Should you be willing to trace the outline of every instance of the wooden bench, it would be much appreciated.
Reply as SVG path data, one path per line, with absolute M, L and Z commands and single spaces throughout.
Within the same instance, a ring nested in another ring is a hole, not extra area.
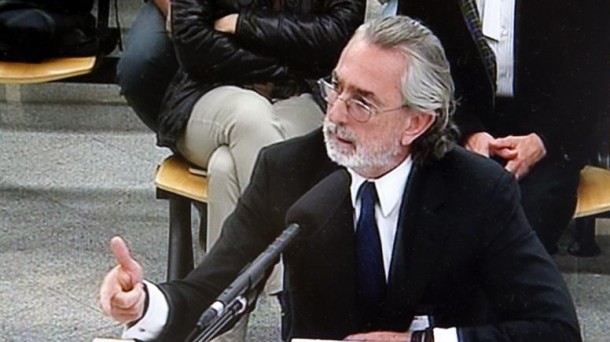
M 202 170 L 196 169 L 181 157 L 173 155 L 163 160 L 157 167 L 155 178 L 156 195 L 158 199 L 165 199 L 169 201 L 169 240 L 167 280 L 180 279 L 187 275 L 193 268 L 193 249 L 192 240 L 191 213 L 192 203 L 200 206 L 202 215 L 201 219 L 200 236 L 205 236 L 207 204 L 208 200 L 207 189 L 207 177 L 201 174 Z
M 595 226 L 596 218 L 610 217 L 610 170 L 592 166 L 586 166 L 581 172 L 578 194 L 577 204 L 574 216 L 575 222 L 575 229 L 574 240 L 568 248 L 568 253 L 575 256 L 590 257 L 599 255 L 601 251 L 595 240 Z
M 88 57 L 75 57 L 50 59 L 39 63 L 29 63 L 0 61 L 0 83 L 11 84 L 25 84 L 49 82 L 78 76 L 90 73 L 94 68 L 96 64 L 96 56 Z
M 120 40 L 120 33 L 118 28 L 109 28 L 109 6 L 110 0 L 97 0 L 97 33 L 99 41 L 99 50 L 96 56 L 54 58 L 37 63 L 31 63 L 8 61 L 0 61 L 0 83 L 9 84 L 22 84 L 43 83 L 61 80 L 76 82 L 99 83 L 114 83 L 117 57 L 107 56 L 115 47 Z

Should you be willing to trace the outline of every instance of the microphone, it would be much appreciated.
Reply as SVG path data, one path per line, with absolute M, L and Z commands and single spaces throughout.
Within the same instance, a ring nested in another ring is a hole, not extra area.
M 259 255 L 221 294 L 216 300 L 200 317 L 197 323 L 197 328 L 201 330 L 207 329 L 226 314 L 232 315 L 225 322 L 246 311 L 248 301 L 247 294 L 251 291 L 263 280 L 266 270 L 272 266 L 283 251 L 304 231 L 310 234 L 327 222 L 332 214 L 349 192 L 350 178 L 346 170 L 340 169 L 331 174 L 318 183 L 294 203 L 288 210 L 286 216 L 287 227 L 264 252 Z M 208 337 L 213 338 L 222 327 L 217 327 Z

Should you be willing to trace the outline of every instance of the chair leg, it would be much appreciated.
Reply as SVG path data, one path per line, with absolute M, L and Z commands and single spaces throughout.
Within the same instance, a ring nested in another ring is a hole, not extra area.
M 169 228 L 169 241 L 168 264 L 167 279 L 171 280 L 184 278 L 193 268 L 193 254 L 191 226 L 191 201 L 181 197 L 173 197 L 169 199 L 169 215 L 170 219 Z
M 593 257 L 601 254 L 601 250 L 595 240 L 595 217 L 583 217 L 575 220 L 574 233 L 574 239 L 568 248 L 568 252 L 570 255 L 582 257 Z
M 203 202 L 192 202 L 197 209 L 199 214 L 200 223 L 199 228 L 199 245 L 201 249 L 205 252 L 207 252 L 207 203 Z

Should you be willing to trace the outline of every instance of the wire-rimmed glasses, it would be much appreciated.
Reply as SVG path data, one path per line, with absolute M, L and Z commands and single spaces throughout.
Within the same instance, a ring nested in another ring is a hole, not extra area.
M 317 82 L 319 86 L 322 98 L 326 101 L 329 106 L 333 105 L 338 98 L 346 104 L 348 114 L 357 121 L 363 123 L 368 121 L 373 116 L 382 113 L 394 111 L 408 107 L 405 104 L 398 107 L 386 109 L 381 109 L 372 104 L 367 103 L 362 99 L 352 97 L 345 99 L 340 97 L 334 85 L 323 79 L 319 79 Z

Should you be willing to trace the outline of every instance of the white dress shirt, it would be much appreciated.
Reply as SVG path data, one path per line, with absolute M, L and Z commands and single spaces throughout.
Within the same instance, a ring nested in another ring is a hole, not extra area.
M 383 17 L 387 17 L 396 15 L 397 13 L 398 0 L 390 0 L 384 3 L 383 3 L 380 14 Z
M 496 87 L 497 85 L 496 96 L 512 97 L 514 94 L 514 47 L 515 31 L 514 27 L 515 19 L 515 0 L 478 0 L 476 1 L 479 14 L 482 21 L 482 30 L 488 44 L 496 56 L 497 72 Z
M 496 95 L 507 97 L 512 97 L 514 94 L 514 44 L 515 0 L 476 0 L 477 7 L 482 24 L 482 31 L 489 46 L 495 55 L 497 64 Z M 392 16 L 397 14 L 397 10 L 398 0 L 390 0 L 383 4 L 381 12 L 382 17 Z
M 134 325 L 124 330 L 121 338 L 128 339 L 136 339 L 142 341 L 150 341 L 155 339 L 162 331 L 166 323 L 169 312 L 169 308 L 167 300 L 163 294 L 157 286 L 147 281 L 144 281 L 147 290 L 149 302 L 147 311 L 145 312 L 143 317 Z

